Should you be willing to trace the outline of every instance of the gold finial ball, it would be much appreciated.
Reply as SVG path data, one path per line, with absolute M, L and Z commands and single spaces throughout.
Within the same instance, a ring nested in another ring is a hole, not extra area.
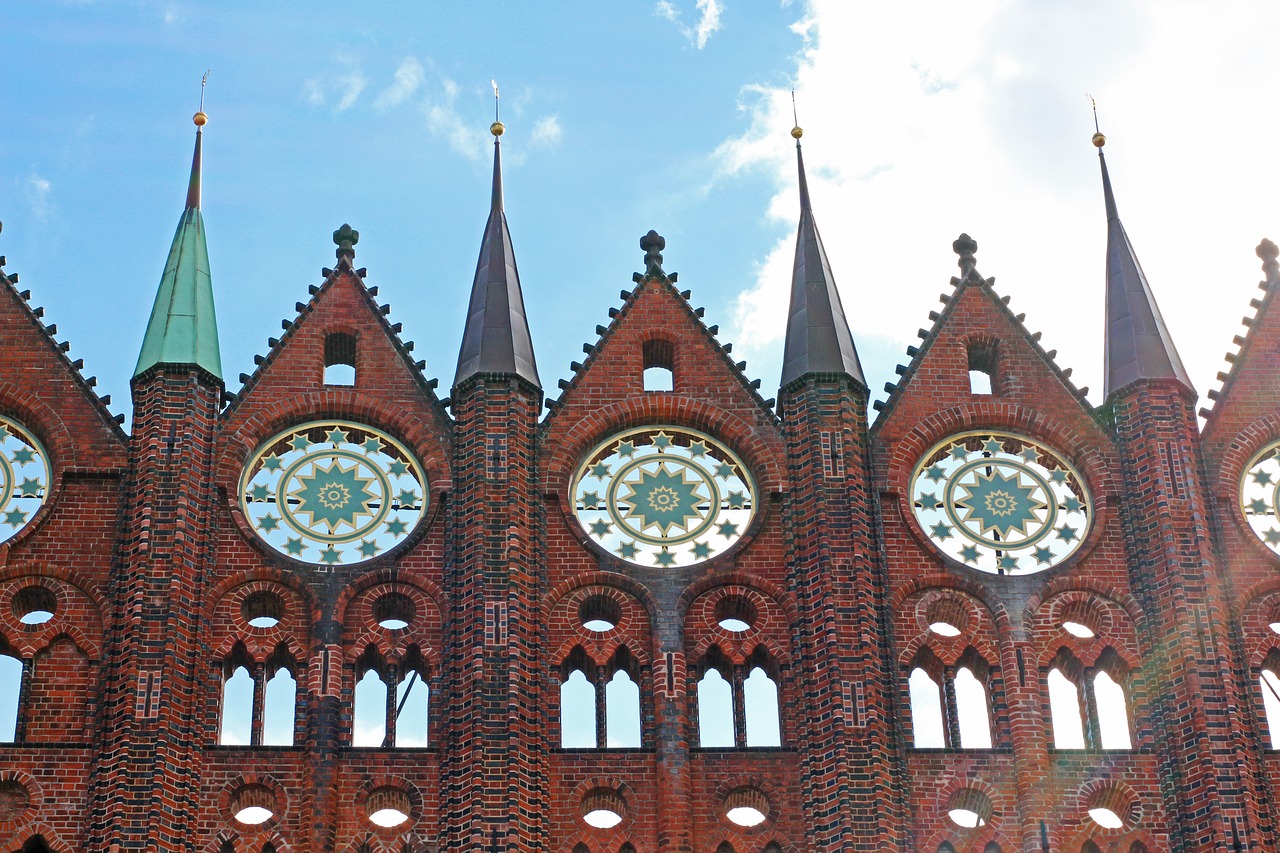
M 1098 132 L 1093 135 L 1092 140 L 1094 146 L 1100 149 L 1105 145 L 1106 139 L 1102 133 Z
M 207 124 L 208 118 L 206 114 L 202 111 L 196 112 L 193 117 L 193 123 L 198 127 L 202 127 Z
M 795 139 L 799 140 L 803 135 L 803 131 L 801 127 L 797 125 L 791 129 L 791 136 Z
M 505 131 L 505 126 L 500 121 L 496 121 L 491 124 L 490 130 L 491 134 L 496 137 L 500 137 Z

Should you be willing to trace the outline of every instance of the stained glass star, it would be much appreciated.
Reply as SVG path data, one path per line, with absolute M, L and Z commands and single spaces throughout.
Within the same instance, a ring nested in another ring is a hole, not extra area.
M 661 430 L 653 439 L 652 444 L 660 451 L 667 449 L 672 443 L 671 437 Z
M 1004 446 L 1002 442 L 993 437 L 983 443 L 983 449 L 985 453 L 994 454 L 1004 452 Z
M 1280 530 L 1274 529 L 1275 528 L 1267 531 L 1264 535 L 1264 540 L 1270 545 L 1280 545 Z
M 965 563 L 972 563 L 976 564 L 979 556 L 978 549 L 972 545 L 967 545 L 961 548 L 960 555 L 962 559 Z
M 367 540 L 363 540 L 357 549 L 363 557 L 368 558 L 375 556 L 379 550 L 377 543 Z
M 600 462 L 590 467 L 589 472 L 591 475 L 599 479 L 602 479 L 608 476 L 610 472 L 609 466 L 602 462 Z
M 634 542 L 623 542 L 618 546 L 617 551 L 618 555 L 628 560 L 632 560 L 636 557 L 638 550 Z
M 695 559 L 705 559 L 709 557 L 711 553 L 711 547 L 709 543 L 703 542 L 695 542 L 691 551 Z
M 24 497 L 38 497 L 41 487 L 41 485 L 38 480 L 30 478 L 24 478 L 23 482 L 19 489 L 20 495 Z
M 931 536 L 937 539 L 948 539 L 951 535 L 952 527 L 942 522 L 940 522 L 932 526 L 930 533 Z
M 275 455 L 270 455 L 262 458 L 262 465 L 264 469 L 271 471 L 277 471 L 281 469 L 282 463 L 279 457 Z
M 409 470 L 409 466 L 405 461 L 397 459 L 392 461 L 388 466 L 388 472 L 394 476 L 398 476 L 406 474 Z
M 1082 502 L 1073 496 L 1066 499 L 1063 504 L 1063 509 L 1068 512 L 1079 512 L 1082 508 Z
M 403 490 L 399 492 L 396 501 L 402 506 L 406 508 L 416 508 L 416 505 L 418 497 L 415 492 L 408 490 Z
M 371 454 L 380 452 L 382 448 L 382 441 L 376 436 L 371 436 L 362 443 L 362 448 L 366 454 Z
M 730 509 L 741 509 L 745 508 L 747 499 L 745 493 L 738 491 L 729 492 L 728 501 Z
M 1272 483 L 1271 475 L 1266 470 L 1260 470 L 1253 473 L 1253 478 L 1256 483 L 1262 485 L 1268 485 Z
M 386 524 L 386 529 L 387 533 L 394 536 L 400 536 L 404 534 L 407 528 L 406 524 L 398 519 L 394 519 Z
M 299 555 L 305 550 L 305 546 L 300 538 L 288 538 L 284 546 L 287 553 L 295 556 Z
M 309 448 L 311 443 L 305 434 L 300 433 L 291 438 L 290 445 L 293 450 L 301 451 L 305 451 Z
M 258 484 L 249 489 L 247 493 L 248 499 L 252 501 L 266 501 L 268 496 L 269 490 L 265 484 Z
M 966 459 L 968 455 L 968 451 L 963 444 L 956 444 L 951 447 L 949 451 L 950 457 L 955 460 L 962 461 Z
M 271 532 L 275 530 L 279 527 L 280 519 L 271 514 L 267 514 L 260 519 L 257 527 L 265 532 Z
M 327 565 L 333 565 L 341 562 L 341 554 L 331 545 L 321 552 L 320 561 Z
M 636 483 L 626 483 L 628 491 L 618 499 L 630 506 L 625 513 L 629 520 L 634 519 L 641 530 L 656 525 L 663 536 L 670 534 L 673 528 L 687 530 L 690 522 L 703 518 L 699 505 L 701 499 L 697 491 L 700 481 L 688 479 L 685 475 L 687 469 L 681 465 L 669 466 L 664 460 L 653 472 L 641 469 Z
M 601 520 L 597 520 L 590 525 L 590 529 L 593 534 L 599 537 L 603 537 L 607 535 L 612 527 L 611 523 Z
M 727 538 L 731 537 L 737 534 L 738 530 L 738 526 L 731 522 L 726 521 L 717 526 L 720 535 Z
M 336 426 L 325 434 L 325 441 L 337 444 L 346 443 L 348 435 L 347 432 Z
M 665 567 L 673 565 L 675 561 L 675 555 L 664 548 L 653 555 L 654 559 L 656 565 Z
M 918 501 L 922 509 L 927 510 L 933 510 L 941 505 L 941 501 L 935 496 L 929 493 L 922 493 Z
M 628 458 L 634 455 L 635 451 L 634 442 L 627 440 L 629 441 L 620 441 L 615 450 L 618 455 L 625 458 Z
M 693 440 L 689 446 L 689 452 L 691 457 L 698 457 L 705 456 L 708 451 L 708 447 L 705 441 L 699 440 Z
M 1060 528 L 1056 528 L 1056 531 L 1060 540 L 1070 542 L 1077 538 L 1077 531 L 1065 523 Z
M 16 508 L 4 514 L 5 522 L 11 526 L 18 527 L 24 523 L 28 514 Z
M 1048 564 L 1052 561 L 1053 557 L 1052 551 L 1046 547 L 1040 547 L 1035 549 L 1034 556 L 1038 564 L 1044 565 Z
M 727 479 L 733 476 L 735 472 L 735 467 L 728 463 L 721 463 L 716 468 L 716 476 Z
M 14 463 L 21 465 L 28 464 L 34 460 L 34 453 L 32 448 L 24 447 L 14 452 L 13 459 Z
M 1005 538 L 1012 532 L 1027 534 L 1027 525 L 1038 521 L 1038 512 L 1046 507 L 1045 503 L 1037 497 L 1035 486 L 1023 483 L 1015 470 L 1006 475 L 1002 472 L 1010 469 L 1002 467 L 991 467 L 990 473 L 980 474 L 972 485 L 966 485 L 967 494 L 954 502 L 966 511 L 965 522 L 978 524 L 983 535 L 995 531 Z
M 1067 470 L 1059 469 L 1055 469 L 1050 472 L 1050 480 L 1055 483 L 1062 484 L 1066 483 L 1068 476 Z
M 1017 560 L 1014 556 L 1006 555 L 999 558 L 997 561 L 998 568 L 1002 570 L 1011 571 L 1017 569 Z
M 935 482 L 939 482 L 944 478 L 945 474 L 943 470 L 940 466 L 935 464 L 926 469 L 925 474 L 926 478 L 934 481 Z
M 588 510 L 596 509 L 599 505 L 601 501 L 598 492 L 585 492 L 582 496 L 583 509 Z
M 1040 455 L 1036 447 L 1028 446 L 1019 454 L 1027 463 L 1037 463 Z

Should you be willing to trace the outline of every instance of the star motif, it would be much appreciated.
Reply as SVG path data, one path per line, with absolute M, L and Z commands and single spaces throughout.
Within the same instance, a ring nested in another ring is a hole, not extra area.
M 24 465 L 34 461 L 34 453 L 32 449 L 28 447 L 24 447 L 14 452 L 13 458 L 13 462 L 19 465 Z
M 1280 530 L 1275 529 L 1273 528 L 1265 533 L 1263 537 L 1267 544 L 1272 545 L 1280 545 Z
M 305 546 L 300 538 L 288 538 L 284 546 L 287 553 L 294 556 L 298 556 L 305 550 Z
M 1004 452 L 1004 446 L 1002 442 L 992 437 L 983 443 L 983 451 L 989 454 L 993 454 Z
M 704 517 L 698 506 L 703 499 L 697 492 L 700 481 L 687 479 L 682 466 L 672 472 L 664 461 L 652 472 L 641 469 L 637 483 L 627 485 L 628 493 L 620 497 L 620 501 L 628 505 L 626 516 L 637 521 L 641 530 L 656 525 L 663 536 L 667 535 L 675 528 L 687 531 L 689 522 L 699 520 Z
M 1082 510 L 1082 502 L 1073 496 L 1066 499 L 1063 504 L 1063 509 L 1068 512 L 1077 512 Z
M 963 444 L 957 444 L 950 447 L 949 454 L 952 459 L 959 461 L 963 461 L 968 457 L 968 452 Z
M 695 440 L 690 443 L 688 450 L 691 457 L 701 457 L 706 455 L 708 451 L 708 447 L 705 441 L 699 440 Z
M 728 501 L 730 509 L 745 509 L 747 498 L 744 492 L 737 491 L 729 492 Z
M 317 461 L 310 475 L 297 477 L 297 486 L 288 496 L 299 501 L 293 515 L 310 515 L 312 525 L 325 525 L 331 533 L 344 524 L 354 529 L 359 519 L 372 513 L 370 504 L 380 497 L 370 490 L 373 480 L 360 475 L 355 464 L 344 468 L 339 459 L 333 459 L 327 467 Z
M 407 474 L 409 470 L 409 466 L 405 461 L 397 459 L 392 461 L 388 466 L 388 473 L 394 476 L 398 476 Z
M 965 563 L 972 563 L 976 564 L 979 556 L 978 549 L 972 545 L 965 545 L 960 552 L 960 556 Z
M 1060 540 L 1070 542 L 1077 538 L 1077 531 L 1065 523 L 1060 528 L 1056 528 L 1056 531 Z
M 589 470 L 590 475 L 600 479 L 602 479 L 608 476 L 610 472 L 609 466 L 602 462 L 600 462 L 590 467 Z
M 735 467 L 728 463 L 723 462 L 716 467 L 716 475 L 726 480 L 735 475 Z
M 1268 485 L 1273 482 L 1270 474 L 1263 470 L 1258 470 L 1253 473 L 1254 482 L 1261 485 Z
M 738 530 L 738 526 L 731 522 L 726 521 L 719 525 L 718 526 L 718 531 L 721 536 L 728 538 L 737 534 Z
M 380 452 L 382 448 L 382 441 L 376 436 L 371 436 L 362 443 L 362 448 L 366 454 L 371 454 Z
M 936 539 L 948 539 L 951 535 L 952 527 L 942 522 L 940 522 L 932 526 L 929 534 Z
M 1017 569 L 1017 559 L 1014 557 L 1006 554 L 997 560 L 998 569 L 1011 571 Z
M 1038 564 L 1045 565 L 1052 563 L 1053 555 L 1050 549 L 1046 547 L 1037 547 L 1034 552 L 1034 557 Z
M 1037 463 L 1040 455 L 1036 447 L 1028 446 L 1019 454 L 1023 459 L 1023 460 L 1029 464 Z
M 709 543 L 703 542 L 695 542 L 691 551 L 695 559 L 707 559 L 711 553 L 711 547 Z
M 347 432 L 336 426 L 325 434 L 325 441 L 337 444 L 347 443 Z
M 597 509 L 601 501 L 598 492 L 584 492 L 581 499 L 584 510 L 592 510 Z
M 301 451 L 305 451 L 309 448 L 311 443 L 305 434 L 300 433 L 291 438 L 290 445 L 293 450 Z
M 6 523 L 12 526 L 17 527 L 23 524 L 26 520 L 27 514 L 19 509 L 16 508 L 4 514 Z
M 601 520 L 597 520 L 590 525 L 590 529 L 593 534 L 599 537 L 603 537 L 607 535 L 612 527 L 611 523 Z
M 634 455 L 635 451 L 634 442 L 627 440 L 629 441 L 620 441 L 615 450 L 618 455 L 625 458 L 628 458 Z
M 281 469 L 282 463 L 279 457 L 275 455 L 270 455 L 262 458 L 262 465 L 264 469 L 271 471 L 277 471 Z
M 670 552 L 665 548 L 653 555 L 655 564 L 659 566 L 666 567 L 673 565 L 675 562 L 675 555 Z
M 42 485 L 35 479 L 25 477 L 19 490 L 21 497 L 38 497 Z
M 249 489 L 247 493 L 247 498 L 252 501 L 266 501 L 268 496 L 268 487 L 264 484 L 258 484 Z
M 922 509 L 927 510 L 933 510 L 941 505 L 941 501 L 935 496 L 929 493 L 922 493 L 918 501 Z
M 1050 480 L 1055 483 L 1061 484 L 1065 484 L 1069 475 L 1064 469 L 1056 469 L 1050 472 Z
M 379 548 L 376 542 L 365 540 L 363 540 L 357 549 L 363 557 L 368 558 L 375 556 L 378 552 Z
M 638 550 L 634 542 L 622 542 L 617 549 L 617 553 L 625 559 L 630 560 L 635 558 Z
M 1005 475 L 998 467 L 985 474 L 979 474 L 975 483 L 965 486 L 968 495 L 955 501 L 956 505 L 967 511 L 965 523 L 976 522 L 983 536 L 995 531 L 1005 538 L 1012 532 L 1027 534 L 1027 525 L 1038 521 L 1037 511 L 1045 509 L 1047 505 L 1035 495 L 1035 486 L 1022 483 L 1016 471 Z
M 341 562 L 341 554 L 331 545 L 321 552 L 320 561 L 327 565 L 332 565 Z
M 417 494 L 410 490 L 401 490 L 397 497 L 397 501 L 402 507 L 412 509 L 416 508 Z
M 653 439 L 652 443 L 659 451 L 663 451 L 669 447 L 672 443 L 672 438 L 663 431 L 660 431 Z
M 271 532 L 275 530 L 279 527 L 280 519 L 268 513 L 260 519 L 257 527 L 265 532 Z
M 935 482 L 939 482 L 944 478 L 945 474 L 943 470 L 940 466 L 935 464 L 926 469 L 925 474 L 926 478 L 934 481 Z
M 394 519 L 386 524 L 386 529 L 387 533 L 394 536 L 402 536 L 406 531 L 407 527 L 405 523 L 398 519 Z

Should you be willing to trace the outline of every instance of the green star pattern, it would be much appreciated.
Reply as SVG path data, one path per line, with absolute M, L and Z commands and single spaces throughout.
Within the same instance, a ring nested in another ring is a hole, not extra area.
M 34 451 L 28 447 L 24 447 L 14 452 L 12 459 L 15 464 L 20 465 L 25 465 L 34 461 L 35 455 Z
M 298 507 L 293 511 L 295 515 L 306 514 L 311 515 L 311 525 L 325 524 L 331 534 L 342 525 L 355 529 L 360 519 L 371 514 L 370 503 L 379 496 L 368 488 L 375 481 L 360 476 L 355 465 L 343 468 L 339 460 L 335 460 L 326 468 L 317 463 L 311 476 L 298 476 L 299 488 L 291 493 L 291 497 L 298 500 Z
M 13 529 L 0 534 L 0 541 L 8 540 L 33 519 L 46 499 L 52 475 L 46 453 L 30 432 L 15 421 L 0 417 L 0 519 Z
M 627 485 L 629 492 L 621 497 L 621 502 L 628 506 L 626 513 L 627 518 L 636 520 L 641 531 L 655 525 L 665 536 L 675 528 L 686 529 L 690 520 L 700 520 L 703 516 L 697 506 L 702 500 L 697 491 L 700 482 L 687 480 L 682 472 L 669 471 L 665 463 L 652 472 L 640 468 L 640 482 Z
M 1275 553 L 1280 554 L 1280 516 L 1278 503 L 1280 499 L 1280 456 L 1280 441 L 1275 441 L 1257 453 L 1241 475 L 1239 482 L 1239 504 L 1245 522 L 1255 535 Z
M 27 518 L 27 514 L 16 508 L 8 512 L 4 513 L 5 523 L 15 527 L 21 526 Z
M 1012 532 L 1027 534 L 1027 525 L 1038 520 L 1036 510 L 1042 510 L 1047 505 L 1035 497 L 1035 486 L 1024 484 L 1016 473 L 1006 476 L 997 468 L 986 474 L 980 474 L 977 483 L 966 487 L 968 496 L 956 500 L 957 506 L 968 509 L 967 520 L 978 522 L 984 535 L 996 530 L 1001 536 L 1006 537 Z

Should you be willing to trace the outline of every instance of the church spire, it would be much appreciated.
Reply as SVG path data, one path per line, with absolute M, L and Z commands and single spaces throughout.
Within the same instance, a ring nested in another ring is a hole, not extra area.
M 156 365 L 184 365 L 198 367 L 221 381 L 221 364 L 212 286 L 204 228 L 200 207 L 201 193 L 201 152 L 202 128 L 207 122 L 207 115 L 201 110 L 192 117 L 197 129 L 185 209 L 180 219 L 164 269 L 134 375 L 136 377 Z
M 540 389 L 540 384 L 511 240 L 503 207 L 500 149 L 500 137 L 506 128 L 496 119 L 490 129 L 495 138 L 491 210 L 486 226 L 472 288 L 469 309 L 454 382 L 455 387 L 476 374 L 501 374 L 516 375 Z
M 1190 390 L 1194 389 L 1175 347 L 1133 248 L 1119 218 L 1104 154 L 1105 137 L 1098 131 L 1092 139 L 1099 152 L 1108 231 L 1106 266 L 1106 335 L 1104 397 L 1136 380 L 1175 380 Z
M 847 375 L 865 388 L 866 383 L 833 276 L 816 224 L 811 206 L 800 141 L 804 131 L 797 125 L 791 132 L 796 140 L 800 213 L 781 381 L 782 388 L 805 375 L 818 373 Z

